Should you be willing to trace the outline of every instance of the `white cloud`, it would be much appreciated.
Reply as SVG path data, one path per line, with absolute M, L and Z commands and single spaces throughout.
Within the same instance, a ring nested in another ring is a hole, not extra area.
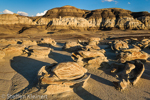
M 131 4 L 129 1 L 128 4 Z
M 42 16 L 46 14 L 47 10 L 45 10 L 45 11 L 41 13 L 37 13 L 36 16 Z
M 5 14 L 13 14 L 13 12 L 6 9 L 2 12 Z
M 102 0 L 102 2 L 115 2 L 116 5 L 118 2 L 113 0 Z
M 20 11 L 18 11 L 17 14 L 24 16 L 28 16 L 28 13 Z
M 1 11 L 0 13 L 2 13 Z

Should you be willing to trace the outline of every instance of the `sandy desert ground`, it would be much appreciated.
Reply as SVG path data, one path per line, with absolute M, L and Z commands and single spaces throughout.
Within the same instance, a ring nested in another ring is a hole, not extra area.
M 45 95 L 40 91 L 38 91 L 37 85 L 38 81 L 37 78 L 37 74 L 39 70 L 42 66 L 51 64 L 56 62 L 60 63 L 61 62 L 73 61 L 71 58 L 71 53 L 73 52 L 69 52 L 62 50 L 62 48 L 65 42 L 70 41 L 77 41 L 78 39 L 87 41 L 88 38 L 93 37 L 97 37 L 102 38 L 105 40 L 101 40 L 99 45 L 98 46 L 106 51 L 106 55 L 109 61 L 115 61 L 115 52 L 110 49 L 112 48 L 108 48 L 108 44 L 107 43 L 114 40 L 119 39 L 121 40 L 126 38 L 130 39 L 131 37 L 141 39 L 145 37 L 146 38 L 150 38 L 150 31 L 148 30 L 128 30 L 124 31 L 118 30 L 113 30 L 111 31 L 104 31 L 88 32 L 90 31 L 84 32 L 76 32 L 68 33 L 70 32 L 65 33 L 59 32 L 61 33 L 55 32 L 48 32 L 51 34 L 19 34 L 15 35 L 7 34 L 0 34 L 0 39 L 27 39 L 34 40 L 38 41 L 41 38 L 45 37 L 49 37 L 53 39 L 57 42 L 57 46 L 53 46 L 49 47 L 54 49 L 53 50 L 49 55 L 47 58 L 40 58 L 28 57 L 25 55 L 17 55 L 16 57 L 16 54 L 6 55 L 0 62 L 0 99 L 4 100 L 8 97 L 7 94 L 12 95 L 18 94 L 23 95 L 31 94 L 34 95 Z M 116 90 L 112 82 L 117 80 L 114 75 L 111 74 L 109 66 L 101 66 L 101 67 L 97 69 L 93 66 L 92 68 L 87 67 L 88 71 L 91 75 L 90 79 L 88 80 L 86 85 L 85 88 L 78 88 L 76 89 L 72 92 L 68 92 L 60 94 L 51 95 L 47 95 L 47 99 L 50 100 L 105 100 L 150 100 L 150 58 L 144 63 L 145 67 L 145 71 L 141 78 L 136 85 L 132 86 L 133 85 L 129 85 L 126 89 L 122 91 Z M 150 54 L 150 50 L 147 49 L 144 51 Z M 39 99 L 38 97 L 37 100 Z

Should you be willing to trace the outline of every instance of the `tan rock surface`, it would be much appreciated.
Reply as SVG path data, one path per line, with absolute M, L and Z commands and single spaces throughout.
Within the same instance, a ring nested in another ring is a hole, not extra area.
M 25 39 L 21 41 L 23 45 L 29 46 L 36 45 L 37 45 L 37 42 L 35 41 L 29 40 L 25 40 Z
M 39 44 L 48 44 L 54 46 L 57 44 L 55 40 L 50 38 L 42 38 L 40 42 L 39 40 Z
M 118 50 L 118 51 L 122 49 L 126 49 L 129 48 L 128 44 L 124 42 L 119 40 L 115 40 L 111 45 L 112 50 Z
M 97 57 L 89 60 L 88 63 L 89 64 L 96 64 L 101 65 L 102 62 L 108 62 L 107 57 L 101 56 L 103 57 Z
M 102 57 L 105 56 L 103 52 L 104 51 L 99 50 L 101 51 L 79 51 L 78 53 L 84 58 L 90 58 L 102 56 Z
M 100 47 L 96 45 L 88 45 L 82 48 L 82 49 L 87 51 L 91 51 L 94 50 L 92 51 L 96 50 L 100 50 Z
M 118 82 L 113 82 L 116 88 L 120 90 L 125 90 L 123 89 L 128 88 L 126 87 L 130 84 L 134 85 L 138 82 L 142 75 L 145 69 L 144 64 L 140 61 L 136 60 L 134 64 L 130 63 L 127 63 L 125 66 L 123 71 L 119 73 L 119 78 L 120 76 L 122 80 Z
M 90 43 L 87 44 L 92 45 L 98 45 L 100 40 L 102 40 L 100 38 L 96 38 L 92 37 L 93 38 L 89 38 L 88 42 Z
M 2 51 L 0 51 L 0 59 L 4 59 L 3 58 L 5 55 L 6 54 Z
M 86 84 L 87 80 L 90 78 L 90 74 L 85 74 L 87 73 L 87 69 L 84 68 L 80 66 L 75 62 L 64 62 L 62 63 L 58 63 L 60 64 L 55 63 L 50 65 L 44 66 L 40 69 L 38 73 L 39 85 L 44 88 L 44 86 L 46 90 L 45 94 L 58 94 L 66 92 L 70 91 L 69 92 L 73 91 L 74 88 L 86 86 L 83 84 Z M 45 85 L 48 85 L 46 88 Z M 79 85 L 76 85 L 77 84 Z
M 61 63 L 52 69 L 52 70 L 60 79 L 65 80 L 71 80 L 79 78 L 83 76 L 85 72 L 86 74 L 87 70 L 84 68 L 78 65 L 77 63 L 73 62 L 68 62 L 66 63 Z
M 82 49 L 80 48 L 84 47 L 80 44 L 76 42 L 67 42 L 67 44 L 66 42 L 62 48 L 63 49 L 69 51 L 77 51 Z
M 52 49 L 48 47 L 34 46 L 36 45 L 33 46 L 29 46 L 26 52 L 27 54 L 32 56 L 35 57 L 43 58 L 44 57 L 48 57 L 48 56 L 52 50 Z
M 149 56 L 146 52 L 142 51 L 136 51 L 134 52 L 121 52 L 120 55 L 120 62 L 125 63 L 123 62 L 129 61 L 136 60 L 140 59 L 138 60 L 146 60 L 150 57 Z

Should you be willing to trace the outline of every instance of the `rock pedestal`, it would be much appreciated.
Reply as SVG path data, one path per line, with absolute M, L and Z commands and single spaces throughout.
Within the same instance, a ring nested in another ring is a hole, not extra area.
M 40 87 L 45 89 L 46 92 L 44 93 L 49 94 L 56 94 L 63 93 L 69 91 L 73 91 L 74 88 L 80 87 L 84 87 L 85 84 L 90 77 L 90 74 L 87 74 L 87 69 L 84 68 L 80 66 L 75 62 L 63 62 L 65 63 L 53 64 L 48 66 L 44 66 L 39 70 L 38 75 L 39 83 Z
M 48 57 L 48 56 L 52 50 L 52 49 L 48 47 L 34 46 L 29 46 L 29 47 L 25 49 L 25 53 L 29 54 L 27 55 L 33 57 L 43 58 Z

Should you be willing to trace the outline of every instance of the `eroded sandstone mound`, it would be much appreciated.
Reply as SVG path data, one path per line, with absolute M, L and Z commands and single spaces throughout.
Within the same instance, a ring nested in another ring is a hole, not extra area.
M 84 45 L 81 45 L 82 43 L 80 42 L 81 44 L 80 44 L 80 49 L 78 49 L 78 47 L 73 45 L 74 48 L 70 48 L 74 50 L 74 52 L 72 54 L 71 58 L 81 66 L 94 66 L 92 67 L 96 66 L 94 67 L 99 68 L 102 63 L 104 62 L 108 62 L 107 57 L 105 55 L 105 51 L 104 49 L 100 49 L 100 47 L 98 46 L 100 39 L 101 38 L 96 38 L 93 37 L 89 38 L 87 43 L 84 43 Z
M 8 57 L 18 56 L 23 54 L 27 54 L 27 56 L 35 57 L 39 58 L 43 58 L 48 57 L 49 53 L 50 54 L 52 50 L 50 47 L 51 45 L 54 46 L 56 45 L 56 43 L 54 39 L 48 38 L 44 38 L 40 41 L 38 41 L 27 39 L 0 39 L 0 50 L 1 54 L 0 55 L 0 59 L 3 59 L 5 56 Z M 45 45 L 46 43 L 46 47 Z
M 77 63 L 73 62 L 63 62 L 63 63 L 48 65 L 49 66 L 44 66 L 39 70 L 38 75 L 39 83 L 40 87 L 45 89 L 47 91 L 44 93 L 49 94 L 57 94 L 66 92 L 71 91 L 73 91 L 74 88 L 80 87 L 84 87 L 87 81 L 90 77 L 90 74 L 87 74 L 87 69 L 84 68 L 78 65 Z
M 68 6 L 64 6 L 59 8 L 54 8 L 50 10 L 48 10 L 46 14 L 45 13 L 44 17 L 55 18 L 59 18 L 59 16 L 63 16 L 61 17 L 67 16 L 78 17 L 82 17 L 83 15 L 84 13 L 85 15 L 85 11 L 82 10 L 72 6 L 66 5 Z
M 111 47 L 112 50 L 118 50 L 119 51 L 120 50 L 129 48 L 128 44 L 125 42 L 120 40 L 116 40 L 112 42 Z
M 143 51 L 137 50 L 136 50 L 130 49 L 132 50 L 128 50 L 118 53 L 120 54 L 117 54 L 118 57 L 120 62 L 123 63 L 127 62 L 125 61 L 139 60 L 145 60 L 145 61 L 149 58 L 149 54 Z M 136 49 L 136 48 L 135 47 L 135 49 Z
M 38 45 L 45 45 L 54 46 L 58 43 L 53 39 L 49 38 L 42 38 L 40 39 L 42 40 L 38 41 Z
M 77 42 L 66 42 L 63 47 L 62 49 L 64 50 L 71 51 L 71 52 L 81 50 L 83 46 L 79 43 Z
M 128 10 L 117 8 L 109 8 L 93 10 L 82 10 L 72 6 L 67 5 L 67 6 L 60 7 L 51 9 L 47 11 L 47 12 L 44 16 L 34 17 L 22 16 L 14 14 L 0 14 L 0 29 L 3 30 L 4 33 L 20 33 L 18 34 L 24 33 L 28 33 L 32 34 L 39 33 L 43 33 L 41 32 L 48 33 L 45 31 L 50 30 L 59 30 L 63 29 L 74 30 L 78 30 L 82 31 L 89 30 L 107 30 L 118 29 L 116 28 L 123 30 L 127 29 L 136 30 L 145 30 L 150 29 L 150 13 L 146 12 L 132 12 Z M 15 28 L 14 26 L 15 24 Z
M 113 82 L 116 88 L 120 90 L 124 90 L 129 84 L 135 85 L 139 80 L 143 73 L 145 69 L 144 64 L 140 61 L 138 60 L 133 63 L 127 63 L 124 65 L 119 65 L 118 67 L 114 66 L 116 67 L 112 70 L 116 70 L 112 72 L 114 73 L 115 71 L 116 73 L 119 77 L 120 79 L 121 77 L 121 81 L 117 82 Z M 122 68 L 122 70 L 118 70 L 120 69 L 121 66 Z
M 52 49 L 48 47 L 43 47 L 35 45 L 33 46 L 34 45 L 30 46 L 26 48 L 25 47 L 24 53 L 27 53 L 28 55 L 28 56 L 40 58 L 44 58 L 49 57 L 47 56 L 51 53 Z

